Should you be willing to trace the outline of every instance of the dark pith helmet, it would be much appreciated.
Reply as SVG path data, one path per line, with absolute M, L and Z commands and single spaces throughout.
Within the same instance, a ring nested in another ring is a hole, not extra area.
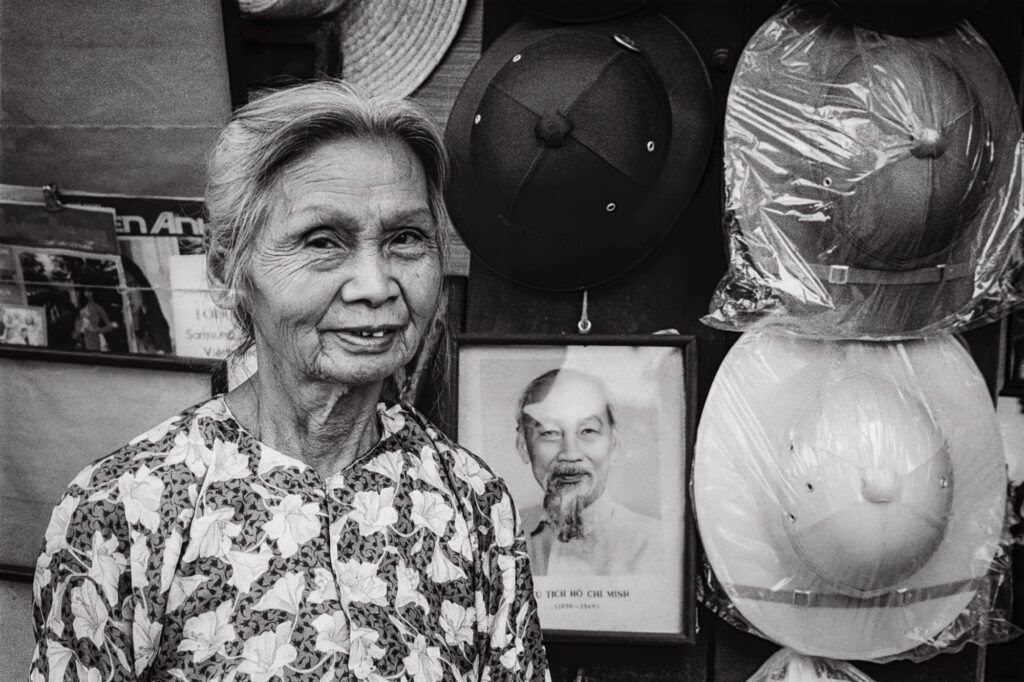
M 460 91 L 449 120 L 445 136 L 453 152 L 454 170 L 448 198 L 454 225 L 472 252 L 488 267 L 520 284 L 550 290 L 577 290 L 598 285 L 629 269 L 654 249 L 671 228 L 695 192 L 709 157 L 714 126 L 710 82 L 698 53 L 682 31 L 663 16 L 646 8 L 612 21 L 557 26 L 522 20 L 501 36 L 487 50 Z

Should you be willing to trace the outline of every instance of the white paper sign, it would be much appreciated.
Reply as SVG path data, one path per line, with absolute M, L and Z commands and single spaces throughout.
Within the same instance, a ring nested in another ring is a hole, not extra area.
M 176 354 L 182 356 L 220 359 L 226 357 L 239 341 L 240 334 L 230 312 L 220 308 L 215 304 L 209 291 L 205 274 L 205 255 L 179 255 L 170 257 L 170 281 L 172 289 L 172 305 L 174 325 L 174 345 Z

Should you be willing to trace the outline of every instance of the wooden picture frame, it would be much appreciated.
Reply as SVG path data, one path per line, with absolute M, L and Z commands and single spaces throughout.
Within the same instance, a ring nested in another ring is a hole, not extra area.
M 31 581 L 34 562 L 39 553 L 52 510 L 74 476 L 89 463 L 105 455 L 187 407 L 226 390 L 226 370 L 224 360 L 62 351 L 0 344 L 0 405 L 0 435 L 2 455 L 0 470 L 0 553 L 0 578 Z
M 456 373 L 458 441 L 484 459 L 507 483 L 519 513 L 530 556 L 541 622 L 547 640 L 670 643 L 695 641 L 695 537 L 688 486 L 695 428 L 696 342 L 693 336 L 673 335 L 564 337 L 459 335 Z

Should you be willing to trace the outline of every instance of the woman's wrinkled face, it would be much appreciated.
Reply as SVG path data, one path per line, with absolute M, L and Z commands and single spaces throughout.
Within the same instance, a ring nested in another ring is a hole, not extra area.
M 430 210 L 425 174 L 416 156 L 405 143 L 394 140 L 346 138 L 328 142 L 290 163 L 282 171 L 275 188 L 274 207 L 258 237 L 251 268 L 254 291 L 251 307 L 261 368 L 271 362 L 281 374 L 353 387 L 381 382 L 412 358 L 438 303 L 442 277 L 439 246 L 439 228 Z

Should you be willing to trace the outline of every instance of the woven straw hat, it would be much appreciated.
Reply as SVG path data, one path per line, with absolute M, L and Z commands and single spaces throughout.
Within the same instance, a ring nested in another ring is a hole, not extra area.
M 693 486 L 697 520 L 706 555 L 715 575 L 742 617 L 765 637 L 804 654 L 839 659 L 881 660 L 927 645 L 941 648 L 950 636 L 974 630 L 986 616 L 991 587 L 988 574 L 999 547 L 1004 514 L 1006 477 L 999 431 L 984 380 L 966 351 L 952 335 L 905 343 L 820 342 L 764 331 L 744 334 L 725 359 L 709 392 L 697 434 Z
M 466 8 L 467 0 L 349 0 L 340 11 L 343 78 L 360 86 L 372 95 L 408 96 L 423 82 L 440 62 L 454 39 Z
M 346 0 L 239 0 L 239 9 L 243 16 L 263 20 L 299 20 L 317 18 L 335 12 L 345 4 Z
M 581 23 L 603 21 L 621 17 L 646 5 L 649 0 L 513 0 L 513 2 L 528 11 L 544 19 L 557 22 L 574 23 Z

